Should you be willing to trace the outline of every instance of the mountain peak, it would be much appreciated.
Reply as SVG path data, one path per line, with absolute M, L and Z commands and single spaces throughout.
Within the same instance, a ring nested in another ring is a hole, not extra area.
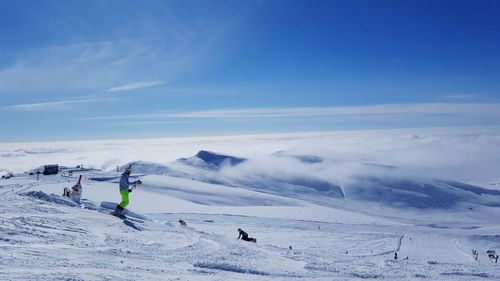
M 206 163 L 212 166 L 214 166 L 218 168 L 223 167 L 221 166 L 226 165 L 235 166 L 247 160 L 244 158 L 240 158 L 216 153 L 204 150 L 201 150 L 194 156 L 202 160 Z

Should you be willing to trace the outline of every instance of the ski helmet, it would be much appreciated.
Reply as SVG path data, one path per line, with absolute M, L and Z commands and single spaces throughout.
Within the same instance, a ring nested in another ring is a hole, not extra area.
M 128 166 L 130 167 L 126 168 L 124 173 L 129 174 L 129 176 L 132 172 L 131 166 Z

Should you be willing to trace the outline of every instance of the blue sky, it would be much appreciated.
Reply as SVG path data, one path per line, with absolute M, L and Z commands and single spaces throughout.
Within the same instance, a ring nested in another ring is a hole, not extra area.
M 2 121 L 1 142 L 82 139 L 126 138 L 333 130 L 457 126 L 499 126 L 500 120 L 500 1 L 442 0 L 373 1 L 369 0 L 251 1 L 20 1 L 0 0 L 0 117 Z

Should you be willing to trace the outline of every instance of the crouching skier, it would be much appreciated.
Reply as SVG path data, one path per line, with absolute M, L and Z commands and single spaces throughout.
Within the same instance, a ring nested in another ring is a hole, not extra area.
M 81 183 L 82 175 L 80 175 L 78 180 L 76 184 L 70 189 L 68 188 L 64 188 L 63 192 L 63 196 L 65 197 L 69 197 L 71 199 L 75 202 L 79 204 L 80 204 L 80 202 L 82 194 L 82 187 Z
M 247 233 L 240 228 L 238 228 L 239 236 L 237 239 L 241 239 L 240 238 L 245 241 L 248 241 L 256 243 L 257 241 L 257 239 L 255 238 L 249 238 Z
M 113 215 L 117 216 L 121 215 L 123 211 L 129 203 L 129 193 L 133 191 L 132 190 L 131 185 L 137 185 L 143 183 L 139 180 L 137 180 L 133 182 L 129 182 L 129 177 L 132 172 L 132 171 L 131 167 L 128 167 L 121 176 L 119 184 L 119 189 L 122 201 L 116 207 L 113 213 Z

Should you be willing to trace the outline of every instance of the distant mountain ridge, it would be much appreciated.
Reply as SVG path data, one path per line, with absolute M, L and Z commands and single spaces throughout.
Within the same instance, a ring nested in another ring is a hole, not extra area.
M 252 160 L 203 150 L 199 150 L 196 155 L 186 158 L 181 158 L 167 165 L 143 161 L 132 162 L 122 166 L 121 171 L 130 165 L 135 174 L 144 174 L 163 175 L 196 180 L 202 182 L 237 187 L 244 187 L 267 193 L 285 195 L 293 198 L 306 199 L 312 202 L 325 205 L 334 204 L 333 199 L 345 199 L 371 202 L 393 207 L 404 207 L 420 209 L 447 209 L 459 207 L 470 208 L 471 204 L 500 207 L 500 191 L 491 190 L 451 180 L 439 179 L 419 179 L 403 176 L 397 174 L 397 167 L 372 163 L 360 163 L 360 165 L 385 172 L 377 176 L 360 174 L 345 182 L 333 182 L 303 171 L 287 172 L 282 175 L 270 173 L 263 168 L 254 167 L 242 173 L 238 168 L 246 163 L 252 164 Z M 329 164 L 329 162 L 321 157 L 312 155 L 295 155 L 280 151 L 270 156 L 281 158 L 286 157 L 298 160 L 304 165 Z M 240 173 L 231 173 L 232 169 Z M 336 169 L 331 169 L 334 174 Z
M 182 158 L 177 160 L 177 161 L 185 164 L 212 170 L 218 170 L 225 166 L 235 166 L 242 163 L 248 160 L 244 158 L 240 158 L 203 150 L 200 150 L 195 156 L 188 158 Z

